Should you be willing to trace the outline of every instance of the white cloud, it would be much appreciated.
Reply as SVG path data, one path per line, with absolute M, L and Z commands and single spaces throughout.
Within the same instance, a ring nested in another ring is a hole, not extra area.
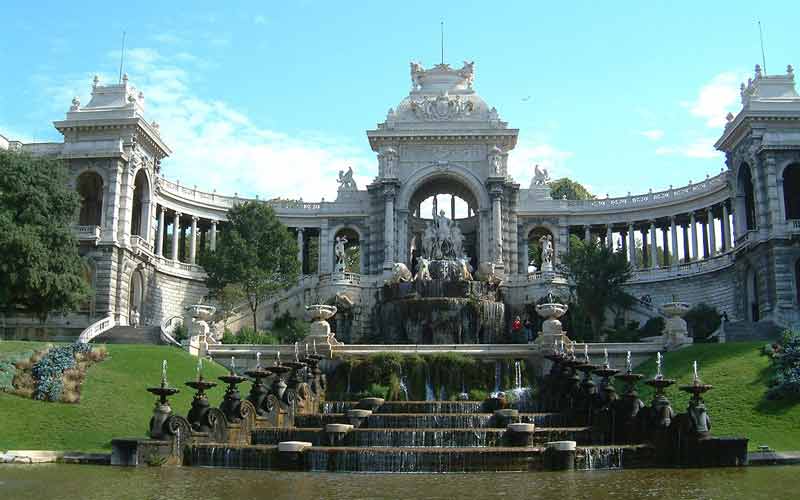
M 648 130 L 640 132 L 640 136 L 641 135 L 651 140 L 656 141 L 661 139 L 664 135 L 664 131 L 659 129 L 654 129 L 652 130 Z
M 520 141 L 514 150 L 510 151 L 508 162 L 508 173 L 524 187 L 528 185 L 533 176 L 534 166 L 538 164 L 540 168 L 546 168 L 551 178 L 569 176 L 570 172 L 566 165 L 567 160 L 574 156 L 572 152 L 560 150 L 550 144 Z
M 739 84 L 742 76 L 734 72 L 725 72 L 717 75 L 709 82 L 699 89 L 697 100 L 690 102 L 682 102 L 682 106 L 689 108 L 692 115 L 705 119 L 707 127 L 723 127 L 726 122 L 725 116 L 728 112 L 737 110 L 739 99 Z
M 281 132 L 260 127 L 251 117 L 223 101 L 208 99 L 192 92 L 191 71 L 177 64 L 190 61 L 184 54 L 174 59 L 152 49 L 131 49 L 128 66 L 130 81 L 145 93 L 147 120 L 157 120 L 163 137 L 174 153 L 162 163 L 163 173 L 170 179 L 179 179 L 183 185 L 197 185 L 198 189 L 245 196 L 302 198 L 308 200 L 335 199 L 338 171 L 352 166 L 360 188 L 370 181 L 375 167 L 373 157 L 344 141 L 310 132 L 291 136 Z
M 721 157 L 723 154 L 714 148 L 715 139 L 711 138 L 702 138 L 685 145 L 677 146 L 664 146 L 656 148 L 655 154 L 659 156 L 664 156 L 675 155 L 689 158 L 708 159 Z

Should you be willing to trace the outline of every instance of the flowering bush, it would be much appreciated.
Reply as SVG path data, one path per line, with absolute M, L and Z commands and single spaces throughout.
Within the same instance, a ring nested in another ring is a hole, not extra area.
M 88 344 L 76 343 L 51 348 L 39 361 L 34 364 L 31 371 L 36 383 L 36 388 L 33 395 L 34 399 L 50 401 L 60 401 L 63 385 L 62 378 L 64 371 L 76 366 L 75 354 L 91 352 L 91 348 Z

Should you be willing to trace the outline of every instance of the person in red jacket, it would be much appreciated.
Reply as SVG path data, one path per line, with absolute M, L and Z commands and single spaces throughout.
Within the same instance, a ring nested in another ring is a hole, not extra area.
M 516 316 L 513 322 L 511 328 L 512 332 L 512 342 L 517 342 L 519 338 L 523 326 L 520 317 Z

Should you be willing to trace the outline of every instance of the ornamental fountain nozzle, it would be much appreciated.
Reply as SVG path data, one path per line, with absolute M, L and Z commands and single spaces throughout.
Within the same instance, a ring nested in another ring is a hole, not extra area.
M 260 362 L 261 357 L 261 353 L 260 351 L 256 353 L 256 359 L 257 361 L 256 368 L 260 368 L 261 366 L 261 360 Z
M 588 344 L 586 343 L 584 343 L 584 357 L 585 361 L 587 364 L 590 363 L 590 358 L 588 352 Z
M 233 356 L 231 356 L 231 360 L 230 371 L 231 374 L 235 374 L 235 357 Z

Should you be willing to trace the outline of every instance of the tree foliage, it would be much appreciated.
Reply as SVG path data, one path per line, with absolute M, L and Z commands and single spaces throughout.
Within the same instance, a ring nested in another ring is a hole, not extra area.
M 65 313 L 75 310 L 88 297 L 89 289 L 83 278 L 83 264 L 78 252 L 78 242 L 71 228 L 75 222 L 80 205 L 79 195 L 69 187 L 66 169 L 60 160 L 34 156 L 24 153 L 0 151 L 0 256 L 0 309 L 8 311 L 20 308 L 35 315 L 44 322 L 50 313 Z
M 720 327 L 721 323 L 721 315 L 716 308 L 704 303 L 699 303 L 690 309 L 684 316 L 689 331 L 692 337 L 696 340 L 700 340 L 705 339 Z
M 587 200 L 596 198 L 586 188 L 579 183 L 568 178 L 565 177 L 551 181 L 548 184 L 551 190 L 551 197 L 557 200 L 561 199 L 574 200 Z
M 226 286 L 234 285 L 240 289 L 247 301 L 253 316 L 253 325 L 257 330 L 257 320 L 256 313 L 260 304 L 296 282 L 299 272 L 299 265 L 296 240 L 279 220 L 270 206 L 255 202 L 245 202 L 230 209 L 228 213 L 228 221 L 216 250 L 205 257 L 202 263 L 207 273 L 206 284 L 212 294 L 219 294 Z
M 589 316 L 595 339 L 599 338 L 607 309 L 611 310 L 618 315 L 626 308 L 630 307 L 635 299 L 622 290 L 622 284 L 632 277 L 631 267 L 624 253 L 620 251 L 614 251 L 596 241 L 585 242 L 577 238 L 571 238 L 569 251 L 562 258 L 558 269 L 570 278 L 572 290 L 580 307 Z

